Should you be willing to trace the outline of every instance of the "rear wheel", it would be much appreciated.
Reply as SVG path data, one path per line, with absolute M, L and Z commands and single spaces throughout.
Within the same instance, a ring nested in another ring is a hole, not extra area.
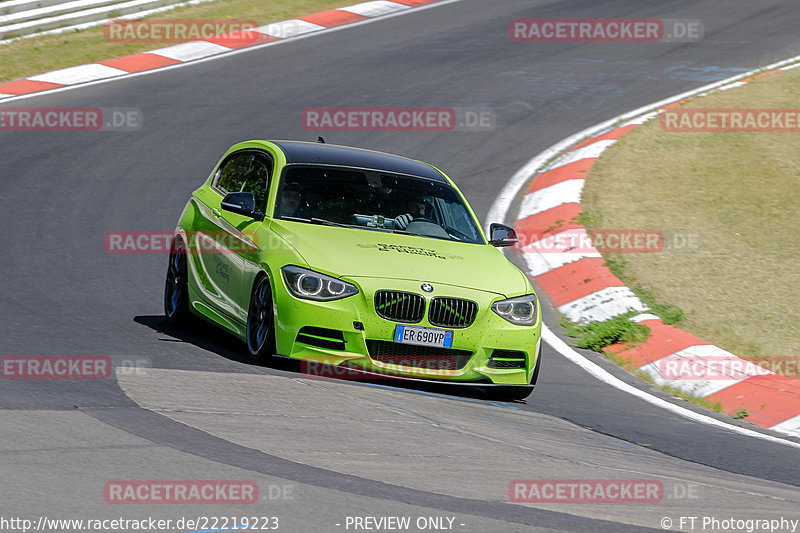
M 187 250 L 181 238 L 177 236 L 173 241 L 170 249 L 169 262 L 165 285 L 164 300 L 164 308 L 166 319 L 174 324 L 185 323 L 190 316 L 188 298 L 188 273 L 186 255 Z
M 248 315 L 246 331 L 248 354 L 253 361 L 264 364 L 270 360 L 275 350 L 275 340 L 272 293 L 269 280 L 265 274 L 257 280 L 253 288 Z

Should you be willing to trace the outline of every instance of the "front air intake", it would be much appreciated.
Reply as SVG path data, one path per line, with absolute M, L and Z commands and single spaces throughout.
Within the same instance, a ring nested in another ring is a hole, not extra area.
M 310 326 L 306 326 L 301 328 L 296 338 L 297 342 L 321 348 L 337 350 L 345 350 L 346 345 L 342 331 Z
M 434 370 L 459 370 L 465 367 L 473 355 L 473 352 L 465 350 L 403 344 L 386 341 L 370 339 L 366 341 L 371 359 L 383 363 Z
M 522 369 L 526 368 L 527 356 L 525 352 L 513 350 L 494 349 L 487 363 L 487 367 L 491 368 L 518 369 Z

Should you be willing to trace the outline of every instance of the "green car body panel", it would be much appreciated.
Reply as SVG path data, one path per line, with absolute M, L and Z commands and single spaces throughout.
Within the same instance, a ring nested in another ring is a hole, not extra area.
M 538 299 L 534 325 L 516 325 L 492 310 L 494 302 L 535 293 L 527 277 L 495 247 L 488 243 L 474 213 L 451 179 L 429 165 L 459 195 L 480 234 L 481 244 L 394 232 L 308 223 L 275 217 L 280 184 L 288 159 L 279 141 L 248 141 L 231 146 L 217 164 L 203 185 L 193 192 L 179 220 L 174 236 L 186 243 L 187 281 L 189 310 L 246 341 L 248 313 L 255 283 L 260 275 L 269 277 L 274 313 L 275 354 L 281 356 L 334 365 L 344 365 L 386 375 L 440 381 L 503 385 L 530 385 L 539 358 L 542 326 Z M 377 361 L 370 356 L 369 341 L 392 342 L 398 322 L 380 317 L 376 310 L 375 292 L 380 290 L 400 291 L 424 296 L 427 308 L 434 297 L 460 298 L 477 304 L 477 314 L 469 327 L 443 328 L 430 323 L 427 310 L 419 321 L 407 325 L 452 330 L 452 353 L 473 353 L 461 368 L 429 369 Z M 220 166 L 231 154 L 250 149 L 266 154 L 272 163 L 262 220 L 222 209 L 223 192 L 213 186 Z M 321 301 L 298 298 L 288 287 L 281 269 L 288 265 L 300 266 L 354 285 L 359 292 L 343 298 Z M 525 362 L 517 369 L 488 364 L 494 350 L 525 352 Z M 298 339 L 301 328 L 322 328 L 323 334 L 312 334 L 323 341 L 308 343 Z M 324 330 L 340 331 L 343 344 L 325 342 Z M 432 292 L 421 291 L 421 283 L 430 284 Z M 308 164 L 326 165 L 325 160 Z

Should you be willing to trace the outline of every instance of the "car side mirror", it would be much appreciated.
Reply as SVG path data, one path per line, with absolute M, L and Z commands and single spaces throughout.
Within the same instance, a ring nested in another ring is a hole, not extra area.
M 223 199 L 221 203 L 221 209 L 232 212 L 258 220 L 263 220 L 264 214 L 255 210 L 255 197 L 253 193 L 249 192 L 233 192 L 227 194 Z
M 514 246 L 519 242 L 515 230 L 512 228 L 502 224 L 494 223 L 490 225 L 490 240 L 489 244 L 496 247 L 501 247 Z

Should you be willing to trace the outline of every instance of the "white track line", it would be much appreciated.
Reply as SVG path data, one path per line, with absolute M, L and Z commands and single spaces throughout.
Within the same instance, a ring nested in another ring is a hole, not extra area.
M 291 19 L 289 20 L 272 23 L 259 27 L 256 30 L 261 33 L 281 39 L 285 39 L 306 33 L 323 31 L 326 27 L 298 19 Z
M 29 77 L 28 80 L 70 85 L 81 84 L 91 80 L 105 79 L 127 75 L 127 71 L 99 64 L 86 64 L 84 65 L 74 66 Z
M 548 171 L 585 159 L 593 159 L 597 158 L 608 148 L 617 142 L 616 140 L 604 140 L 597 141 L 586 146 L 571 151 L 550 164 L 546 169 Z
M 566 203 L 580 203 L 581 196 L 585 181 L 584 179 L 569 179 L 535 191 L 526 195 L 521 202 L 518 218 L 523 218 L 543 212 Z
M 411 6 L 383 0 L 376 0 L 369 2 L 365 2 L 349 6 L 337 8 L 364 16 L 380 16 L 389 13 L 409 9 Z
M 558 307 L 559 312 L 564 315 L 571 321 L 577 323 L 584 323 L 598 321 L 604 321 L 632 310 L 642 313 L 650 309 L 637 297 L 628 286 L 609 286 L 591 293 L 586 296 L 580 297 Z
M 556 143 L 531 159 L 513 175 L 501 190 L 487 213 L 485 224 L 487 233 L 492 222 L 505 221 L 513 202 L 530 179 L 556 157 L 583 139 L 593 137 L 618 124 L 622 126 L 627 121 L 638 123 L 637 119 L 646 114 L 654 116 L 653 111 L 671 103 L 730 84 L 759 73 L 784 67 L 800 62 L 800 55 L 788 59 L 667 98 L 631 111 L 585 129 Z M 800 443 L 733 425 L 679 406 L 625 383 L 586 358 L 570 347 L 543 324 L 542 334 L 545 341 L 564 357 L 573 362 L 601 381 L 643 400 L 688 419 L 744 435 L 800 449 Z M 787 433 L 800 434 L 800 416 L 785 422 Z M 782 429 L 781 423 L 771 429 Z
M 580 355 L 543 324 L 542 329 L 542 338 L 563 356 L 576 364 L 601 381 L 654 405 L 677 414 L 685 418 L 722 429 L 784 445 L 800 448 L 800 443 L 769 435 L 745 428 L 733 425 L 679 406 L 650 394 L 620 380 L 599 366 Z

